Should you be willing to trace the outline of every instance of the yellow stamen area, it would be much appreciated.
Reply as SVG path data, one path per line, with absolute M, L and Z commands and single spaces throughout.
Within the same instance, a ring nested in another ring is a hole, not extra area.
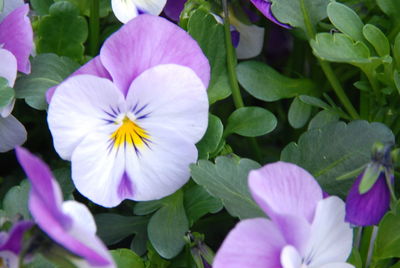
M 127 117 L 126 117 L 122 120 L 122 124 L 111 136 L 111 138 L 114 142 L 114 147 L 118 147 L 126 144 L 133 145 L 136 147 L 141 147 L 146 144 L 149 140 L 150 136 L 147 132 L 134 122 L 132 121 Z

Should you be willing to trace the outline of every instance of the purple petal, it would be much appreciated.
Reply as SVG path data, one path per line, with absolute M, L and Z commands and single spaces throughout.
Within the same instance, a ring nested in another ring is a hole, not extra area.
M 0 245 L 0 251 L 10 251 L 17 255 L 19 254 L 22 248 L 22 242 L 25 231 L 31 228 L 34 224 L 32 221 L 21 221 L 19 222 L 18 222 L 14 225 L 5 241 Z
M 227 236 L 217 253 L 214 260 L 213 268 L 264 268 L 269 267 L 278 268 L 282 267 L 280 261 L 280 254 L 282 249 L 286 244 L 286 243 L 279 230 L 272 222 L 266 219 L 257 218 L 240 221 L 236 226 Z
M 110 262 L 104 257 L 86 245 L 69 233 L 73 223 L 71 217 L 63 213 L 61 206 L 62 202 L 61 191 L 59 186 L 53 178 L 48 166 L 38 158 L 22 147 L 18 147 L 16 150 L 18 160 L 25 171 L 32 184 L 29 200 L 29 209 L 33 217 L 42 230 L 48 234 L 52 239 L 75 254 L 87 260 L 93 265 L 106 265 Z
M 291 27 L 290 25 L 284 24 L 278 21 L 272 13 L 271 8 L 271 2 L 270 2 L 267 0 L 250 0 L 263 15 L 276 24 L 288 29 L 292 28 Z
M 240 39 L 240 33 L 236 30 L 231 30 L 231 37 L 233 46 L 236 48 L 238 47 Z
M 30 21 L 27 15 L 29 11 L 29 6 L 30 5 L 26 4 L 12 11 L 0 24 L 0 44 L 3 44 L 3 48 L 8 50 L 13 53 L 17 60 L 18 66 L 18 70 L 26 74 L 30 73 L 30 67 L 29 56 L 32 50 L 33 44 L 33 33 Z
M 275 215 L 291 215 L 306 218 L 311 224 L 318 201 L 322 199 L 322 190 L 314 178 L 305 170 L 294 164 L 282 162 L 275 163 L 266 165 L 260 169 L 251 171 L 249 175 L 249 186 L 254 199 L 265 212 L 273 219 Z
M 183 11 L 186 0 L 167 0 L 167 3 L 165 7 L 164 8 L 164 14 L 172 20 L 177 22 L 179 19 L 181 12 Z
M 163 18 L 150 15 L 140 15 L 126 24 L 117 32 L 112 35 L 104 44 L 101 50 L 100 55 L 101 61 L 112 77 L 114 82 L 121 91 L 126 95 L 130 85 L 135 78 L 144 71 L 159 64 L 176 64 L 186 66 L 194 70 L 207 88 L 210 77 L 210 67 L 207 59 L 198 45 L 186 32 L 174 24 Z
M 77 75 L 84 74 L 88 74 L 97 76 L 102 78 L 106 78 L 110 80 L 111 80 L 111 77 L 108 72 L 104 67 L 102 64 L 99 56 L 96 56 L 96 57 L 86 63 L 68 77 L 67 79 Z M 55 91 L 58 86 L 55 86 L 51 88 L 46 92 L 46 99 L 48 103 L 50 103 Z
M 361 226 L 375 225 L 379 223 L 382 218 L 389 209 L 390 205 L 390 192 L 385 178 L 385 174 L 381 173 L 378 179 L 373 186 L 367 193 L 363 194 L 359 194 L 359 186 L 363 174 L 360 174 L 354 183 L 348 194 L 346 201 L 346 221 L 356 225 Z

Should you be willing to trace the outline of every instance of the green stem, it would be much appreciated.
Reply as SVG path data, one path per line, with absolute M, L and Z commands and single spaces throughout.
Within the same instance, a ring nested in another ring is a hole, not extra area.
M 98 54 L 99 40 L 100 26 L 99 15 L 99 11 L 100 7 L 99 0 L 91 0 L 90 7 L 90 49 L 90 55 L 95 56 Z
M 363 262 L 363 267 L 367 267 L 366 264 L 367 262 L 371 239 L 372 235 L 373 229 L 372 225 L 367 227 L 363 227 L 362 237 L 361 239 L 360 250 L 359 248 L 361 258 Z
M 353 119 L 359 119 L 360 117 L 344 91 L 338 79 L 332 69 L 329 63 L 318 58 L 318 61 L 322 69 L 336 94 L 343 105 L 347 111 Z M 300 0 L 301 9 L 303 16 L 306 29 L 306 33 L 309 40 L 313 39 L 315 36 L 315 31 L 310 19 L 304 0 Z

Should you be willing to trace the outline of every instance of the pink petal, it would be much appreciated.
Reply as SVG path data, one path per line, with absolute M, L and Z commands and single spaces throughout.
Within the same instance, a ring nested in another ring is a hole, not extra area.
M 282 162 L 275 163 L 266 165 L 258 170 L 251 171 L 249 175 L 249 186 L 254 199 L 265 212 L 273 219 L 275 215 L 291 215 L 306 218 L 310 224 L 312 222 L 317 202 L 322 199 L 322 190 L 314 178 L 305 170 L 294 164 Z
M 286 244 L 286 243 L 280 232 L 272 222 L 266 219 L 257 218 L 255 219 L 250 219 L 239 222 L 234 229 L 230 232 L 215 256 L 213 268 L 278 268 L 282 267 L 280 261 L 280 254 L 282 249 Z
M 33 33 L 30 21 L 27 15 L 29 11 L 29 6 L 30 5 L 26 4 L 12 11 L 0 24 L 0 44 L 3 44 L 3 48 L 8 50 L 13 53 L 17 60 L 18 66 L 18 70 L 24 73 L 30 73 L 30 67 L 29 56 L 32 50 L 33 44 Z
M 210 67 L 207 59 L 198 45 L 186 32 L 174 24 L 163 18 L 150 15 L 141 15 L 126 24 L 117 32 L 112 35 L 104 44 L 101 50 L 100 55 L 101 61 L 110 74 L 114 82 L 126 96 L 130 85 L 135 78 L 144 71 L 156 65 L 173 63 L 186 66 L 194 70 L 207 88 L 210 77 Z

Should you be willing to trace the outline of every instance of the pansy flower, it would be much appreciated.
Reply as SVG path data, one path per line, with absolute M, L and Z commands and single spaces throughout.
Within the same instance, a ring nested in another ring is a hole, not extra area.
M 31 221 L 20 221 L 15 223 L 9 233 L 3 232 L 0 233 L 0 267 L 17 268 L 19 267 L 19 263 L 20 261 L 19 256 L 22 250 L 23 244 L 23 240 L 25 232 L 35 224 Z
M 290 29 L 291 28 L 290 25 L 285 24 L 280 22 L 273 14 L 271 8 L 272 3 L 271 2 L 270 0 L 250 0 L 257 9 L 267 18 L 274 23 L 283 27 L 286 28 Z
M 338 198 L 333 196 L 323 199 L 323 193 L 320 187 L 313 177 L 305 170 L 293 164 L 281 162 L 269 164 L 260 169 L 251 171 L 249 175 L 249 185 L 253 198 L 270 219 L 261 218 L 247 219 L 238 223 L 234 229 L 230 232 L 217 253 L 213 264 L 214 268 L 323 268 L 349 268 L 354 267 L 345 262 L 351 253 L 352 245 L 352 231 L 348 223 L 345 223 L 344 202 Z
M 3 11 L 0 15 L 0 77 L 7 80 L 8 87 L 13 87 L 17 76 L 18 71 L 28 74 L 30 71 L 30 67 L 29 56 L 31 52 L 33 44 L 33 34 L 31 24 L 27 15 L 29 11 L 29 5 L 20 0 L 5 0 L 4 3 Z M 11 113 L 14 106 L 15 98 L 10 103 L 0 109 L 0 152 L 5 152 L 12 149 L 17 145 L 22 144 L 26 139 L 27 134 L 24 127 Z
M 126 23 L 130 20 L 141 14 L 146 14 L 159 15 L 163 9 L 166 4 L 167 0 L 111 0 L 111 3 L 113 11 L 118 20 L 122 22 L 122 23 Z
M 61 189 L 48 167 L 45 163 L 25 149 L 18 147 L 16 150 L 17 157 L 27 176 L 31 183 L 31 188 L 28 207 L 33 218 L 41 229 L 53 240 L 77 257 L 70 257 L 70 261 L 79 267 L 104 267 L 111 268 L 116 267 L 112 258 L 107 249 L 101 241 L 96 235 L 96 226 L 92 215 L 85 205 L 72 200 L 63 202 Z
M 165 19 L 150 15 L 142 15 L 127 23 L 104 43 L 99 56 L 84 66 L 71 77 L 59 85 L 51 99 L 48 114 L 48 122 L 54 141 L 55 149 L 62 158 L 72 161 L 72 177 L 76 187 L 81 193 L 97 204 L 107 207 L 117 206 L 123 199 L 142 200 L 158 199 L 173 193 L 188 181 L 190 176 L 189 165 L 197 160 L 197 150 L 194 144 L 199 141 L 205 132 L 208 121 L 208 101 L 206 89 L 208 85 L 210 74 L 210 67 L 208 61 L 195 41 L 182 29 Z

